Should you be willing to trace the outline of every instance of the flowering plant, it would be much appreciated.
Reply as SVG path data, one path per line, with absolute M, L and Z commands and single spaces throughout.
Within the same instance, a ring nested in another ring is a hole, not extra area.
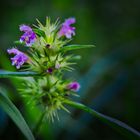
M 10 54 L 14 54 L 15 56 L 11 58 L 12 64 L 16 66 L 17 69 L 20 69 L 22 66 L 22 71 L 33 71 L 39 74 L 41 76 L 37 78 L 31 77 L 33 78 L 28 78 L 24 80 L 23 87 L 20 91 L 21 91 L 24 97 L 30 96 L 30 101 L 34 101 L 35 104 L 40 104 L 45 107 L 46 112 L 47 111 L 46 115 L 49 119 L 53 121 L 53 117 L 57 116 L 57 109 L 63 109 L 69 111 L 63 106 L 63 102 L 68 99 L 69 95 L 75 95 L 78 90 L 79 90 L 80 86 L 78 82 L 69 80 L 65 80 L 63 74 L 65 70 L 70 71 L 72 70 L 72 65 L 75 64 L 72 59 L 76 56 L 70 55 L 66 55 L 66 48 L 74 48 L 74 46 L 65 46 L 70 40 L 75 33 L 75 28 L 70 25 L 75 23 L 75 18 L 68 18 L 59 28 L 59 23 L 57 20 L 55 24 L 51 24 L 48 17 L 46 20 L 46 24 L 44 27 L 38 20 L 38 26 L 35 26 L 35 29 L 33 29 L 29 26 L 25 25 L 20 25 L 20 31 L 23 31 L 24 33 L 20 38 L 20 43 L 24 43 L 27 48 L 28 52 L 24 53 L 15 48 L 8 49 L 7 52 Z
M 95 45 L 67 45 L 75 34 L 75 27 L 71 26 L 76 22 L 74 18 L 70 18 L 66 19 L 64 23 L 60 24 L 58 19 L 54 24 L 50 22 L 50 18 L 46 18 L 46 24 L 44 25 L 37 19 L 38 25 L 33 25 L 33 28 L 27 25 L 20 25 L 20 31 L 24 33 L 16 43 L 25 47 L 27 51 L 25 52 L 20 51 L 17 47 L 11 48 L 7 50 L 8 54 L 15 55 L 11 59 L 13 65 L 18 69 L 20 69 L 20 72 L 9 72 L 5 71 L 0 73 L 0 77 L 17 76 L 27 77 L 23 79 L 22 88 L 18 89 L 23 96 L 28 98 L 29 103 L 33 102 L 35 106 L 39 106 L 43 111 L 41 116 L 35 129 L 35 133 L 38 131 L 42 123 L 42 120 L 46 117 L 49 121 L 54 121 L 55 118 L 59 119 L 57 111 L 61 109 L 69 112 L 65 105 L 69 105 L 83 110 L 93 115 L 102 121 L 110 125 L 120 129 L 131 134 L 132 136 L 139 137 L 140 135 L 137 131 L 125 124 L 117 120 L 99 113 L 94 110 L 89 108 L 82 104 L 72 101 L 71 96 L 77 96 L 77 92 L 80 88 L 80 84 L 77 81 L 65 78 L 64 73 L 66 71 L 73 71 L 72 65 L 74 65 L 76 59 L 79 59 L 79 56 L 71 55 L 66 52 L 73 50 L 87 48 L 91 48 Z M 34 139 L 32 134 L 26 123 L 22 117 L 20 113 L 12 103 L 6 96 L 1 93 L 0 98 L 0 104 L 11 117 L 19 127 L 25 136 L 29 139 Z M 22 125 L 18 123 L 20 119 L 23 122 Z M 27 128 L 26 130 L 22 127 Z

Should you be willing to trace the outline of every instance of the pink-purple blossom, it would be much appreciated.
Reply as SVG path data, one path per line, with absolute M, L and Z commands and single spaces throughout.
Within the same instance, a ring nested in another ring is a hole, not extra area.
M 61 67 L 59 63 L 55 64 L 55 69 L 59 69 Z
M 65 37 L 69 39 L 73 36 L 71 35 L 75 35 L 75 27 L 72 27 L 71 24 L 74 24 L 76 22 L 75 19 L 76 18 L 69 18 L 67 19 L 66 19 L 64 23 L 63 23 L 61 28 L 58 34 L 60 35 L 58 36 L 67 36 Z
M 28 57 L 28 56 L 22 52 L 15 48 L 11 48 L 13 49 L 9 49 L 6 51 L 10 54 L 14 54 L 15 55 L 12 59 L 11 57 L 12 63 L 12 65 L 15 65 L 18 70 L 26 61 L 27 63 Z
M 20 31 L 27 32 L 32 31 L 32 28 L 29 26 L 22 24 L 24 25 L 20 25 L 20 29 L 19 27 Z
M 27 46 L 32 46 L 32 45 L 36 40 L 36 35 L 33 31 L 32 28 L 26 25 L 21 25 L 20 27 L 20 31 L 23 31 L 24 33 L 20 38 L 20 42 L 23 43 L 21 42 L 25 42 Z
M 71 82 L 71 83 L 67 85 L 67 89 L 71 90 L 75 92 L 77 92 L 80 88 L 80 84 L 77 82 Z

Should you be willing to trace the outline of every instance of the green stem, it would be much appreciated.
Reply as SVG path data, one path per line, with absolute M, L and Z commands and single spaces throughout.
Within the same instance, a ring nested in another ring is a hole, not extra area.
M 140 140 L 140 133 L 136 130 L 124 123 L 118 120 L 113 118 L 100 113 L 80 103 L 77 103 L 69 100 L 65 100 L 64 103 L 71 106 L 84 111 L 91 114 L 92 115 L 101 121 L 110 126 L 121 133 L 123 135 L 127 137 L 129 138 L 127 139 L 135 140 L 133 139 L 137 140 Z
M 36 125 L 36 126 L 33 131 L 34 135 L 37 136 L 41 127 L 42 123 L 46 113 L 46 109 L 41 115 Z
M 6 71 L 0 70 L 0 78 L 14 77 L 27 77 L 34 76 L 38 76 L 40 75 L 34 72 L 26 71 L 28 72 L 16 72 Z

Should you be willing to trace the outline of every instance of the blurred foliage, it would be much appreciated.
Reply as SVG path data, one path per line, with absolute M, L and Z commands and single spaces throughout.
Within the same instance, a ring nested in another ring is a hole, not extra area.
M 15 70 L 11 65 L 6 53 L 6 49 L 13 46 L 13 41 L 18 40 L 20 35 L 19 29 L 19 25 L 24 23 L 27 24 L 35 23 L 35 18 L 37 18 L 43 22 L 44 17 L 48 16 L 52 18 L 53 22 L 58 16 L 62 22 L 66 18 L 73 16 L 76 17 L 77 22 L 76 25 L 76 36 L 73 38 L 72 43 L 77 44 L 93 44 L 97 46 L 95 49 L 79 50 L 74 52 L 82 56 L 82 61 L 77 61 L 78 65 L 74 67 L 77 69 L 68 75 L 79 79 L 82 88 L 79 93 L 81 98 L 76 99 L 102 112 L 125 122 L 140 131 L 140 114 L 139 109 L 140 89 L 139 85 L 140 81 L 140 67 L 139 63 L 140 53 L 140 33 L 139 35 L 140 27 L 140 1 L 136 0 L 131 1 L 129 0 L 82 0 L 24 0 L 6 0 L 1 2 L 0 9 L 1 22 L 0 23 L 0 40 L 1 44 L 0 51 L 0 69 Z M 42 140 L 47 139 L 51 140 L 55 139 L 68 140 L 102 139 L 109 140 L 124 140 L 124 138 L 106 126 L 97 121 L 89 115 L 77 110 L 71 110 L 71 115 L 61 112 L 60 113 L 60 122 L 55 122 L 54 124 L 44 123 L 40 135 L 38 139 Z M 23 115 L 32 128 L 39 116 L 37 109 L 27 105 L 18 93 L 15 87 L 19 86 L 19 79 L 0 79 L 0 86 L 3 85 L 9 89 L 9 94 L 18 108 L 20 109 Z M 13 139 L 22 139 L 19 130 L 7 116 L 0 110 L 0 139 L 4 140 Z

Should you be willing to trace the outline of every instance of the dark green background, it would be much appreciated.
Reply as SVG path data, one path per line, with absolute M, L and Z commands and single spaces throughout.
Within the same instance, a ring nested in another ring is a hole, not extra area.
M 0 65 L 1 69 L 11 70 L 15 70 L 11 65 L 6 53 L 6 49 L 13 46 L 13 41 L 18 40 L 20 35 L 19 28 L 19 24 L 29 24 L 36 23 L 35 19 L 37 18 L 44 23 L 46 15 L 50 17 L 54 22 L 58 16 L 63 23 L 65 18 L 71 17 L 75 17 L 77 21 L 76 24 L 76 34 L 71 43 L 80 44 L 93 44 L 97 46 L 96 48 L 84 50 L 76 51 L 73 53 L 82 55 L 82 60 L 78 61 L 78 65 L 76 66 L 76 70 L 69 74 L 68 76 L 72 76 L 77 78 L 81 84 L 81 91 L 78 93 L 82 98 L 76 99 L 90 106 L 103 113 L 121 120 L 125 122 L 140 131 L 140 78 L 140 64 L 139 66 L 140 56 L 140 0 L 59 0 L 1 0 L 0 9 Z M 64 112 L 60 112 L 60 122 L 56 121 L 53 125 L 47 123 L 43 126 L 42 131 L 38 139 L 43 140 L 47 139 L 52 140 L 56 139 L 59 140 L 125 140 L 126 138 L 122 136 L 107 126 L 101 123 L 94 118 L 87 114 L 73 109 L 71 115 Z M 38 116 L 30 109 L 30 113 L 26 112 L 26 106 L 21 97 L 17 92 L 16 87 L 19 83 L 16 80 L 0 79 L 0 85 L 5 87 L 10 90 L 10 95 L 13 99 L 13 101 L 22 112 L 31 127 L 35 123 L 29 115 L 33 114 L 37 120 Z M 23 139 L 22 135 L 18 129 L 8 117 L 0 110 L 0 140 L 8 140 Z

